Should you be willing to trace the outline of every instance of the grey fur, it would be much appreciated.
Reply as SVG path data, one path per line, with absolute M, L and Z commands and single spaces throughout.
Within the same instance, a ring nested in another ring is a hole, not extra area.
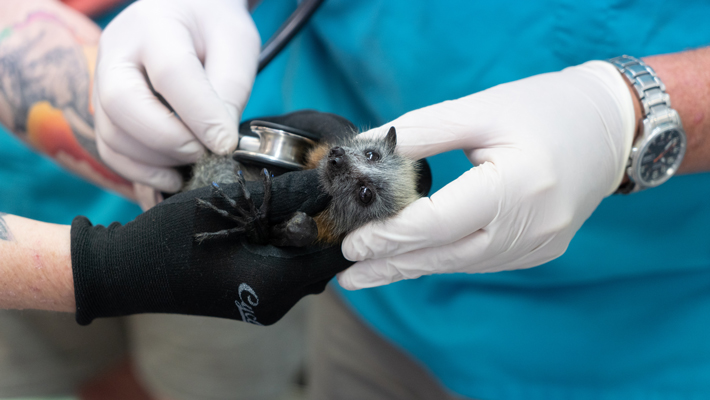
M 360 136 L 354 136 L 338 144 L 344 151 L 342 167 L 335 167 L 328 156 L 323 158 L 318 166 L 322 188 L 332 196 L 331 203 L 321 216 L 327 220 L 328 228 L 333 237 L 340 237 L 370 221 L 381 221 L 394 215 L 421 196 L 416 192 L 417 178 L 416 162 L 395 152 L 396 134 L 393 127 L 385 138 L 367 138 Z M 372 190 L 373 198 L 369 204 L 364 204 L 359 199 L 360 190 L 364 186 Z M 366 154 L 373 150 L 380 154 L 380 160 L 370 161 Z
M 237 182 L 237 171 L 242 170 L 246 180 L 256 180 L 256 176 L 260 172 L 260 168 L 247 168 L 238 162 L 233 160 L 231 156 L 221 156 L 213 154 L 208 154 L 204 156 L 193 166 L 191 179 L 185 184 L 183 190 L 186 191 L 204 187 L 212 184 L 212 182 L 227 184 Z

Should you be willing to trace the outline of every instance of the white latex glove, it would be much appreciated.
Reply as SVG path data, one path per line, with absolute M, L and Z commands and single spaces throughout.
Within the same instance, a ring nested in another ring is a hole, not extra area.
M 397 129 L 398 151 L 416 159 L 455 149 L 463 149 L 475 167 L 428 198 L 419 199 L 387 222 L 366 225 L 347 236 L 342 245 L 344 257 L 358 262 L 338 276 L 339 284 L 350 290 L 376 286 L 424 275 L 460 272 L 475 273 L 528 268 L 545 263 L 563 254 L 574 235 L 604 197 L 613 193 L 620 184 L 630 151 L 635 125 L 632 97 L 620 73 L 609 63 L 593 61 L 560 72 L 545 74 L 498 86 L 461 99 L 445 102 L 408 113 L 374 132 L 363 134 L 379 134 L 392 125 Z
M 238 143 L 238 122 L 249 97 L 256 72 L 260 47 L 260 38 L 247 7 L 247 0 L 141 0 L 131 5 L 111 22 L 101 36 L 93 95 L 98 151 L 108 165 L 127 178 L 167 192 L 174 192 L 180 189 L 182 181 L 174 166 L 193 163 L 208 149 L 217 154 L 226 154 L 235 149 Z M 180 117 L 161 104 L 151 91 L 148 79 L 155 90 L 163 96 Z

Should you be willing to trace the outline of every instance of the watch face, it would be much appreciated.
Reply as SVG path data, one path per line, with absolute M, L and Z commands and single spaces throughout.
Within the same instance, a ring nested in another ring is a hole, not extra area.
M 667 180 L 674 174 L 681 162 L 685 151 L 686 142 L 684 133 L 677 129 L 662 130 L 655 135 L 651 139 L 641 151 L 638 166 L 638 177 L 641 184 L 651 187 L 659 185 Z

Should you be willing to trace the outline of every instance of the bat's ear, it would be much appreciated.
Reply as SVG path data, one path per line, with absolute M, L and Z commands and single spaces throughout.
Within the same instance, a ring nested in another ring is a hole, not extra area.
M 397 138 L 396 131 L 395 127 L 391 126 L 385 138 L 385 141 L 387 149 L 390 153 L 394 153 L 397 142 Z

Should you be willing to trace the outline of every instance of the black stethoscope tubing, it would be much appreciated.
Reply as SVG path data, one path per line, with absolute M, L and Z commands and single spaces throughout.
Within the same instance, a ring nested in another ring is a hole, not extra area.
M 303 0 L 289 17 L 270 38 L 262 48 L 259 57 L 257 73 L 261 72 L 285 47 L 308 21 L 324 0 Z

